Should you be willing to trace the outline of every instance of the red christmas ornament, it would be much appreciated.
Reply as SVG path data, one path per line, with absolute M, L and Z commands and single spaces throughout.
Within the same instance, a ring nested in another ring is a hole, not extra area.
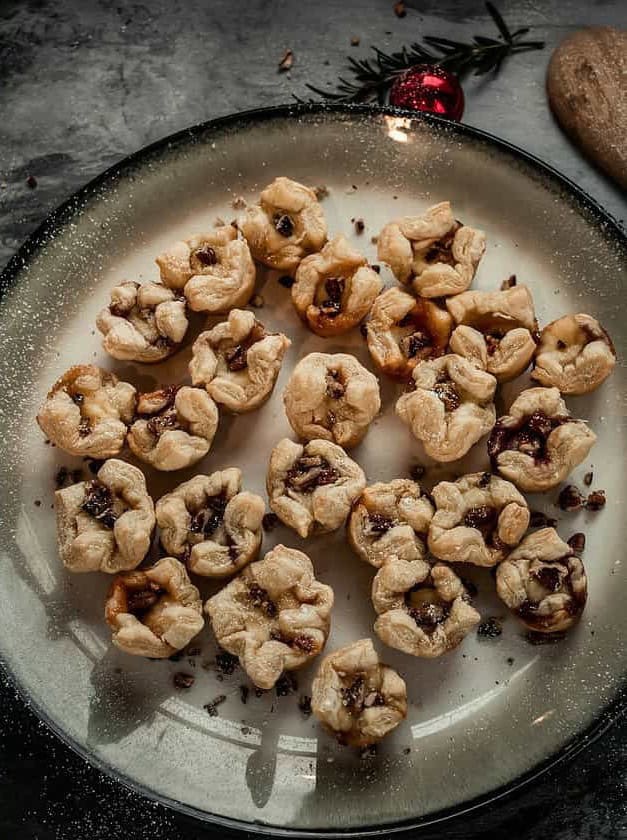
M 390 103 L 395 106 L 434 114 L 457 121 L 461 119 L 464 109 L 464 94 L 460 83 L 456 75 L 436 65 L 417 65 L 398 76 L 391 87 L 390 94 Z

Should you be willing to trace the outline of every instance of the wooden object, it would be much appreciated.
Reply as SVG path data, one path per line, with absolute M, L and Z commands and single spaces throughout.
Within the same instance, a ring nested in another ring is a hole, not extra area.
M 547 74 L 547 91 L 551 108 L 562 128 L 571 138 L 594 162 L 623 187 L 627 190 L 627 32 L 610 27 L 594 27 L 577 31 L 565 39 L 555 50 L 550 61 Z

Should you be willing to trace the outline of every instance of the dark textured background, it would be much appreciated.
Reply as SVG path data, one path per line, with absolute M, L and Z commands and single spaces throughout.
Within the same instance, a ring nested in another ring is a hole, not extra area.
M 129 152 L 188 125 L 239 110 L 290 102 L 293 94 L 306 95 L 304 83 L 334 83 L 348 53 L 364 56 L 371 43 L 390 50 L 430 33 L 454 38 L 493 33 L 482 3 L 447 0 L 410 1 L 405 19 L 395 17 L 391 0 L 291 0 L 150 0 L 143 4 L 105 0 L 29 0 L 22 2 L 0 1 L 0 264 L 4 263 L 47 213 L 84 183 Z M 59 743 L 0 679 L 0 839 L 5 840 L 195 840 L 209 836 L 210 832 L 123 789 L 94 770 Z M 552 121 L 544 92 L 544 76 L 551 49 L 570 31 L 587 24 L 627 25 L 625 0 L 554 2 L 550 0 L 501 1 L 497 4 L 512 27 L 532 25 L 533 36 L 546 39 L 547 49 L 513 58 L 495 79 L 466 82 L 467 106 L 464 121 L 510 140 L 542 158 L 574 180 L 618 218 L 624 217 L 626 203 L 618 188 L 585 161 Z M 627 837 L 627 725 L 623 722 L 568 764 L 486 812 L 465 817 L 443 828 L 420 832 L 420 838 L 484 838 L 488 840 L 616 840 Z M 276 65 L 287 47 L 295 51 L 295 64 L 290 74 L 278 74 Z M 38 180 L 35 190 L 25 184 L 30 174 Z M 360 47 L 350 47 L 351 36 L 361 37 Z

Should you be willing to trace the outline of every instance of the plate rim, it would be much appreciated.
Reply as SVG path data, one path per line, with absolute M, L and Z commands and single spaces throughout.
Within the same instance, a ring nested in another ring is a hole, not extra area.
M 198 123 L 161 138 L 125 156 L 77 190 L 53 210 L 14 253 L 0 273 L 0 301 L 18 276 L 47 244 L 82 209 L 82 204 L 96 195 L 102 187 L 130 173 L 135 165 L 166 149 L 192 142 L 202 135 L 240 124 L 257 123 L 273 119 L 296 119 L 302 116 L 322 114 L 385 116 L 404 117 L 433 126 L 450 134 L 474 139 L 506 152 L 522 160 L 555 185 L 561 187 L 575 199 L 577 205 L 590 213 L 593 221 L 606 237 L 610 236 L 627 255 L 627 232 L 614 216 L 577 184 L 551 165 L 507 140 L 470 125 L 450 121 L 436 115 L 383 105 L 324 102 L 299 102 L 232 113 Z M 482 809 L 528 786 L 554 768 L 572 759 L 602 737 L 627 711 L 627 683 L 621 686 L 612 700 L 604 706 L 593 721 L 557 751 L 508 783 L 464 802 L 420 817 L 412 817 L 383 825 L 348 829 L 308 829 L 286 828 L 265 823 L 235 819 L 205 811 L 152 791 L 118 771 L 75 740 L 56 724 L 20 683 L 0 653 L 0 668 L 9 687 L 13 689 L 22 701 L 61 741 L 90 765 L 134 793 L 193 819 L 207 828 L 214 826 L 246 833 L 252 830 L 261 835 L 288 838 L 347 838 L 378 837 L 432 827 Z

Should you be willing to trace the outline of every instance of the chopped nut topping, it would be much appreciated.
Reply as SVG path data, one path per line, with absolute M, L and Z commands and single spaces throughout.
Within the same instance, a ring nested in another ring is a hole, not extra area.
M 566 485 L 561 491 L 558 497 L 558 506 L 564 511 L 570 512 L 578 510 L 584 506 L 585 498 L 580 492 L 576 486 L 572 485 Z
M 605 491 L 601 490 L 597 490 L 589 494 L 585 505 L 587 510 L 594 511 L 596 512 L 604 507 L 606 503 Z

